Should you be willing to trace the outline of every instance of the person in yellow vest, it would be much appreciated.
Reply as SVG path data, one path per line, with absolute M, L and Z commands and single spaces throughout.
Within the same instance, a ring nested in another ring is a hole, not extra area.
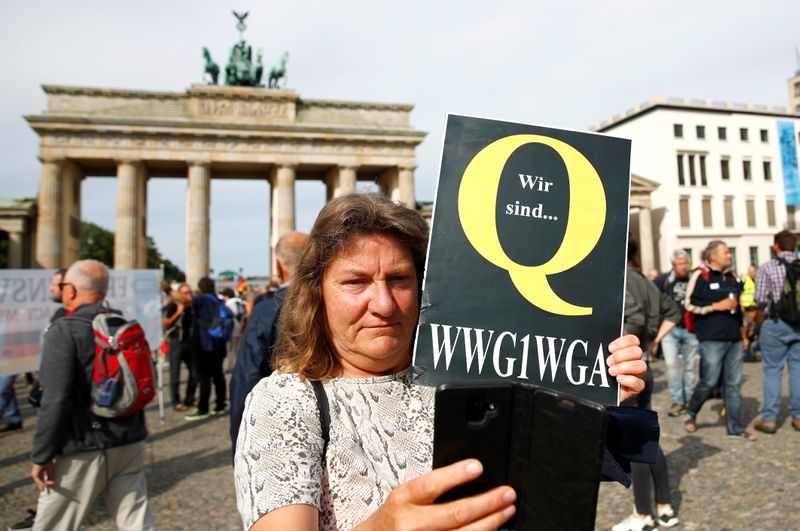
M 759 358 L 757 343 L 761 323 L 764 318 L 764 314 L 760 310 L 755 300 L 756 279 L 757 269 L 755 265 L 750 265 L 747 272 L 742 278 L 741 282 L 742 288 L 739 301 L 743 314 L 743 348 L 745 361 L 757 361 Z
M 750 265 L 746 274 L 742 278 L 742 290 L 740 296 L 740 305 L 743 311 L 745 311 L 751 308 L 757 307 L 754 297 L 755 293 L 755 280 L 757 272 L 757 269 L 755 265 Z

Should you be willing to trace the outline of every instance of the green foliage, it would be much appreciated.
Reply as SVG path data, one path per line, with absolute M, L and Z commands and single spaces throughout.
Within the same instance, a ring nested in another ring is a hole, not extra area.
M 113 267 L 114 255 L 114 234 L 111 232 L 93 223 L 87 222 L 81 222 L 80 259 L 95 259 L 105 264 L 109 267 Z
M 90 258 L 98 260 L 109 266 L 113 266 L 114 252 L 114 233 L 90 222 L 81 222 L 81 234 L 80 259 Z M 152 269 L 158 269 L 163 262 L 164 268 L 164 279 L 170 281 L 183 281 L 185 277 L 184 273 L 173 263 L 161 255 L 152 238 L 147 236 L 147 268 Z

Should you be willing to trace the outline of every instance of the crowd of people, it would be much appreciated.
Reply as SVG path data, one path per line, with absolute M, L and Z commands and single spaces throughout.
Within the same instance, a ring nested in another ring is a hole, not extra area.
M 684 430 L 691 435 L 698 430 L 697 415 L 706 401 L 715 396 L 723 399 L 722 409 L 728 438 L 748 442 L 757 441 L 757 436 L 744 428 L 741 410 L 741 389 L 743 362 L 761 360 L 764 372 L 762 405 L 759 417 L 753 423 L 754 430 L 768 434 L 777 433 L 783 371 L 788 364 L 789 380 L 789 425 L 800 432 L 800 275 L 795 270 L 797 239 L 790 231 L 782 230 L 775 235 L 772 249 L 774 257 L 759 267 L 751 265 L 740 280 L 732 269 L 731 249 L 721 240 L 710 241 L 702 254 L 701 263 L 694 268 L 685 250 L 677 249 L 671 254 L 672 269 L 666 273 L 650 272 L 646 279 L 638 270 L 635 239 L 629 240 L 625 316 L 625 329 L 639 337 L 648 358 L 660 353 L 664 361 L 671 404 L 666 414 L 672 417 L 684 416 Z M 635 512 L 614 527 L 614 531 L 636 531 L 675 526 L 679 522 L 670 499 L 667 461 L 660 450 L 657 461 L 653 465 L 632 464 Z M 647 371 L 645 389 L 631 405 L 648 408 L 653 376 Z M 655 485 L 656 511 L 652 510 L 650 494 L 651 480 Z
M 195 289 L 187 284 L 163 286 L 164 353 L 170 365 L 169 405 L 189 422 L 230 413 L 230 434 L 238 506 L 245 529 L 386 529 L 423 518 L 444 528 L 496 529 L 515 514 L 516 491 L 505 485 L 477 496 L 445 503 L 434 503 L 443 492 L 477 477 L 483 464 L 471 459 L 431 471 L 434 402 L 433 389 L 416 384 L 410 356 L 418 317 L 428 229 L 420 214 L 376 195 L 349 195 L 330 201 L 323 209 L 309 235 L 294 231 L 282 236 L 275 247 L 276 282 L 266 293 L 227 289 L 217 293 L 212 278 L 202 278 Z M 783 367 L 789 364 L 791 427 L 800 431 L 800 322 L 792 321 L 785 293 L 794 278 L 796 238 L 786 230 L 775 235 L 775 258 L 740 280 L 732 273 L 730 251 L 723 241 L 710 241 L 697 268 L 682 249 L 672 253 L 672 270 L 648 279 L 638 270 L 636 241 L 629 242 L 625 310 L 625 335 L 610 343 L 609 372 L 620 384 L 622 404 L 650 409 L 653 380 L 649 365 L 659 351 L 665 361 L 671 403 L 667 415 L 684 417 L 685 431 L 696 432 L 698 411 L 715 392 L 722 396 L 728 437 L 745 442 L 756 440 L 741 419 L 741 373 L 745 357 L 762 360 L 764 368 L 764 402 L 753 429 L 768 434 L 777 432 Z M 108 285 L 108 269 L 96 260 L 81 260 L 54 275 L 50 294 L 62 305 L 45 332 L 39 380 L 43 389 L 33 445 L 31 477 L 42 492 L 30 519 L 34 529 L 76 529 L 100 493 L 120 529 L 152 529 L 156 524 L 148 505 L 144 463 L 144 409 L 123 417 L 103 418 L 92 413 L 91 385 L 95 351 L 92 317 L 109 309 L 103 303 Z M 659 447 L 652 463 L 630 463 L 636 511 L 613 530 L 617 531 L 676 526 L 679 518 L 671 502 L 667 459 Z M 234 333 L 220 335 L 211 331 L 228 318 Z M 232 371 L 228 388 L 224 368 L 226 358 Z M 22 423 L 10 416 L 7 428 Z

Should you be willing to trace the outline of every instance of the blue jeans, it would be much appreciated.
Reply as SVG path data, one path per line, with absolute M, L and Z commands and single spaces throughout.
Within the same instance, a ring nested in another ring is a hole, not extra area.
M 678 404 L 683 404 L 689 401 L 697 383 L 698 355 L 698 343 L 695 334 L 689 332 L 684 328 L 675 327 L 662 340 L 661 347 L 667 367 L 667 378 L 671 401 Z M 681 366 L 681 356 L 683 360 L 683 366 Z
M 764 371 L 764 402 L 761 413 L 762 420 L 775 420 L 779 412 L 782 378 L 784 365 L 788 362 L 790 398 L 789 405 L 789 411 L 792 416 L 800 418 L 800 328 L 794 328 L 782 320 L 766 319 L 762 325 L 760 336 L 762 363 Z
M 741 387 L 743 360 L 742 341 L 699 341 L 699 351 L 702 365 L 701 378 L 694 391 L 687 407 L 687 415 L 694 420 L 703 404 L 709 397 L 712 391 L 719 381 L 720 374 L 723 374 L 724 400 L 727 412 L 725 417 L 728 435 L 737 435 L 744 431 L 740 423 Z
M 0 414 L 5 416 L 9 424 L 16 424 L 22 422 L 22 418 L 15 392 L 14 385 L 16 374 L 14 375 L 6 375 L 0 376 Z

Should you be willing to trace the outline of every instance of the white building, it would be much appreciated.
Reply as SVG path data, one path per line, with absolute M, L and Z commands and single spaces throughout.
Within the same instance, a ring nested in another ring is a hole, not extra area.
M 760 264 L 769 259 L 774 234 L 784 228 L 796 229 L 800 224 L 800 188 L 797 175 L 797 151 L 800 114 L 778 107 L 688 99 L 656 98 L 594 127 L 594 130 L 632 139 L 631 173 L 659 184 L 651 193 L 651 207 L 632 212 L 631 229 L 640 239 L 642 270 L 647 271 L 654 267 L 665 272 L 669 267 L 672 250 L 682 248 L 689 252 L 695 264 L 699 263 L 701 252 L 711 239 L 722 239 L 731 247 L 736 271 L 742 274 L 750 263 Z

